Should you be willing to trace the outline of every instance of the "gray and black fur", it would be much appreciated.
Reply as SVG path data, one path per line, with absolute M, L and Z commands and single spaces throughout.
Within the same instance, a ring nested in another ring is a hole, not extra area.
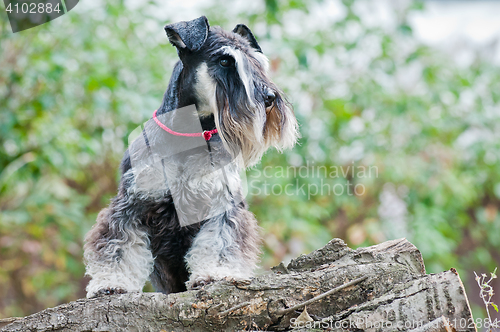
M 240 169 L 256 164 L 267 149 L 272 146 L 281 149 L 293 147 L 298 137 L 297 124 L 291 108 L 283 94 L 268 77 L 268 62 L 249 28 L 240 24 L 230 33 L 218 27 L 210 27 L 205 16 L 191 21 L 167 25 L 165 29 L 169 40 L 177 49 L 180 60 L 175 66 L 162 104 L 157 113 L 160 120 L 173 130 L 182 131 L 180 119 L 192 108 L 203 130 L 218 129 L 218 133 L 202 145 L 194 138 L 171 136 L 150 120 L 139 137 L 129 146 L 121 165 L 122 176 L 117 196 L 100 212 L 96 224 L 86 236 L 85 255 L 87 273 L 92 279 L 87 287 L 87 297 L 93 297 L 106 294 L 141 291 L 148 277 L 157 291 L 168 293 L 184 291 L 221 278 L 245 279 L 251 277 L 258 258 L 259 239 L 257 221 L 248 210 L 241 191 Z M 178 152 L 178 145 L 191 143 L 194 147 Z

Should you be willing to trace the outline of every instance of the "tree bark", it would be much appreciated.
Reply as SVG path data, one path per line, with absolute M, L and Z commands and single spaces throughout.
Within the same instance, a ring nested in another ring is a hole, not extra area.
M 268 273 L 246 281 L 224 280 L 210 284 L 201 289 L 166 295 L 158 293 L 134 293 L 108 296 L 90 300 L 82 299 L 15 320 L 4 320 L 3 331 L 168 331 L 275 330 L 281 331 L 293 329 L 304 331 L 314 329 L 340 331 L 393 331 L 397 330 L 434 331 L 476 331 L 463 285 L 456 270 L 427 275 L 421 255 L 417 248 L 405 239 L 389 241 L 375 246 L 351 250 L 341 239 L 333 239 L 326 246 L 311 253 L 294 259 L 287 267 L 281 264 Z M 350 286 L 337 288 L 349 282 Z

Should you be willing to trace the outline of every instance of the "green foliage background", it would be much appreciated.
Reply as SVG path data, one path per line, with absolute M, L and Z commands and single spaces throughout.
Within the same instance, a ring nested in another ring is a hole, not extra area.
M 428 272 L 438 272 L 454 267 L 460 272 L 471 298 L 478 292 L 471 281 L 472 271 L 487 272 L 500 264 L 500 79 L 500 70 L 479 56 L 469 68 L 460 68 L 438 51 L 423 45 L 413 37 L 407 15 L 423 7 L 419 2 L 394 8 L 392 29 L 368 24 L 361 13 L 370 2 L 343 0 L 344 13 L 336 21 L 317 18 L 318 10 L 329 10 L 322 1 L 288 0 L 269 0 L 231 6 L 222 1 L 194 10 L 209 17 L 211 24 L 230 29 L 239 22 L 250 26 L 270 59 L 273 79 L 288 93 L 301 125 L 302 140 L 292 152 L 269 152 L 258 167 L 247 172 L 250 188 L 249 202 L 264 230 L 263 269 L 322 246 L 333 237 L 343 238 L 352 247 L 372 245 L 388 239 L 406 236 L 422 251 Z M 120 1 L 82 5 L 51 23 L 13 35 L 3 12 L 0 19 L 0 317 L 19 316 L 83 297 L 86 283 L 82 261 L 82 238 L 94 222 L 97 214 L 116 192 L 119 161 L 127 145 L 129 132 L 148 119 L 160 103 L 177 55 L 162 32 L 164 23 L 195 18 L 168 11 L 168 3 L 142 2 L 127 6 Z M 274 172 L 290 165 L 308 167 L 376 167 L 372 176 L 330 176 L 324 173 L 306 177 L 282 176 Z M 272 194 L 270 188 L 344 184 L 363 185 L 365 191 L 360 195 L 338 194 Z M 381 201 L 387 193 L 404 207 L 399 219 L 400 232 L 381 213 Z M 481 316 L 480 306 L 472 307 Z

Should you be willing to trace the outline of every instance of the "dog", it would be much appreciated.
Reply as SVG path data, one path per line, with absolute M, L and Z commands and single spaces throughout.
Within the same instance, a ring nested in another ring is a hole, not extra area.
M 192 20 L 166 25 L 165 30 L 170 43 L 175 46 L 180 60 L 176 64 L 161 105 L 139 131 L 137 138 L 130 143 L 121 164 L 121 178 L 117 194 L 99 214 L 96 223 L 86 235 L 84 249 L 86 273 L 91 279 L 86 289 L 88 298 L 130 292 L 141 292 L 148 278 L 156 291 L 168 294 L 201 287 L 211 282 L 224 279 L 243 280 L 251 278 L 258 260 L 260 239 L 257 222 L 244 200 L 240 171 L 258 163 L 265 151 L 272 147 L 282 150 L 293 147 L 299 137 L 298 126 L 292 107 L 281 90 L 268 77 L 269 63 L 250 29 L 241 23 L 230 32 L 215 26 L 211 28 L 205 16 Z

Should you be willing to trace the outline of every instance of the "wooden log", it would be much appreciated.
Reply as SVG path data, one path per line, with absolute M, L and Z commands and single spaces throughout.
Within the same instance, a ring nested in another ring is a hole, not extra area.
M 298 257 L 285 267 L 282 263 L 267 273 L 247 281 L 222 280 L 208 285 L 201 289 L 166 295 L 158 293 L 134 293 L 108 296 L 96 299 L 82 299 L 37 313 L 8 323 L 1 331 L 174 331 L 268 330 L 281 331 L 291 330 L 329 329 L 335 331 L 355 330 L 360 331 L 392 331 L 397 330 L 416 331 L 475 331 L 466 293 L 456 270 L 427 275 L 421 255 L 417 248 L 405 239 L 389 241 L 371 247 L 352 250 L 340 239 L 333 239 L 326 246 L 309 254 Z M 297 320 L 305 306 L 308 310 Z

